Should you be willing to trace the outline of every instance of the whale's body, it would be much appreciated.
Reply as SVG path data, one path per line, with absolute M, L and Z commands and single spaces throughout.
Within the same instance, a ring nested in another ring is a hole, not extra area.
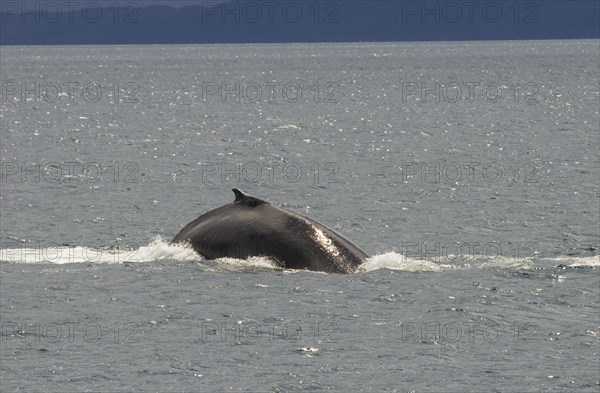
M 173 239 L 171 243 L 188 243 L 201 255 L 209 259 L 228 257 L 244 259 L 253 256 L 266 256 L 276 261 L 280 267 L 337 273 L 351 273 L 368 257 L 366 253 L 347 239 L 333 230 L 313 220 L 243 193 L 237 189 L 233 189 L 236 198 L 234 202 L 205 213 L 184 227 Z

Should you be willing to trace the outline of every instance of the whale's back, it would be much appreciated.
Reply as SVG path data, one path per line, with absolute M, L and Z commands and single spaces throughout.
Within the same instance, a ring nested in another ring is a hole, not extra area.
M 349 273 L 355 270 L 368 256 L 365 252 L 337 232 L 316 221 L 253 197 L 248 196 L 235 189 L 236 201 L 203 214 L 182 229 L 171 242 L 176 243 L 188 242 L 195 250 L 206 258 L 213 259 L 224 257 L 245 258 L 253 256 L 265 256 L 273 258 L 281 267 L 341 273 Z

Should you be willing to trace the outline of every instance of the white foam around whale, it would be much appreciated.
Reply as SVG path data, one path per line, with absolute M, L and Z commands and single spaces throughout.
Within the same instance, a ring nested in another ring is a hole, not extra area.
M 0 262 L 31 264 L 36 263 L 61 264 L 74 263 L 94 263 L 103 264 L 149 262 L 162 260 L 206 262 L 204 258 L 197 254 L 190 246 L 179 244 L 174 245 L 157 235 L 148 245 L 137 247 L 125 247 L 106 249 L 79 246 L 33 247 L 26 245 L 22 247 L 0 248 Z M 560 265 L 574 267 L 600 267 L 600 256 L 574 257 L 559 256 L 550 258 L 510 258 L 499 256 L 493 256 L 482 258 L 467 258 L 455 257 L 439 258 L 435 260 L 414 259 L 392 251 L 374 255 L 366 260 L 358 269 L 357 273 L 366 273 L 382 269 L 412 272 L 441 272 L 452 269 L 471 269 L 502 268 L 517 269 L 550 268 Z M 277 268 L 274 262 L 266 257 L 251 257 L 246 259 L 220 258 L 216 260 L 216 264 L 229 271 L 232 266 L 243 268 L 259 268 L 264 269 Z

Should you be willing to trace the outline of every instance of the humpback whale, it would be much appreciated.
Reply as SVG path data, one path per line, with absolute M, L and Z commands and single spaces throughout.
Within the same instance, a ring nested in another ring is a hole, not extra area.
M 303 269 L 333 273 L 352 273 L 369 256 L 362 250 L 340 234 L 316 221 L 244 193 L 238 189 L 232 189 L 235 195 L 235 201 L 205 213 L 184 227 L 172 240 L 172 244 L 189 243 L 197 253 L 208 259 L 227 257 L 243 259 L 254 256 L 265 256 L 275 261 L 280 268 Z

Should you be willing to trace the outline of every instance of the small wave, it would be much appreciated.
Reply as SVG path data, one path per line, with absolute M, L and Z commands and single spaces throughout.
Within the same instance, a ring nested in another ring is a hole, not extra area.
M 548 258 L 534 257 L 514 258 L 502 256 L 473 257 L 465 256 L 448 256 L 431 260 L 411 258 L 395 252 L 389 252 L 375 255 L 366 260 L 357 270 L 357 272 L 368 272 L 380 269 L 386 269 L 413 272 L 441 272 L 447 270 L 466 269 L 515 269 L 519 270 L 542 269 L 553 269 L 559 267 L 600 267 L 600 256 L 576 257 L 561 256 Z
M 0 249 L 0 261 L 12 263 L 51 263 L 56 264 L 79 263 L 102 263 L 109 264 L 113 263 L 148 262 L 159 260 L 198 261 L 203 259 L 191 247 L 183 245 L 173 245 L 163 240 L 160 236 L 156 236 L 150 244 L 137 248 L 129 248 L 125 247 L 101 249 L 81 246 L 40 247 L 34 248 L 28 247 L 4 249 Z
M 572 267 L 583 267 L 587 266 L 594 267 L 600 267 L 600 254 L 595 256 L 581 257 L 557 257 L 552 260 L 562 265 L 566 264 Z
M 55 264 L 78 263 L 98 263 L 102 264 L 148 262 L 163 260 L 208 262 L 188 245 L 181 244 L 173 245 L 158 235 L 148 245 L 139 247 L 123 247 L 99 248 L 76 246 L 40 247 L 0 248 L 0 261 L 11 263 L 48 263 Z M 573 257 L 569 256 L 513 258 L 501 256 L 490 256 L 473 258 L 466 256 L 450 256 L 432 259 L 415 259 L 392 251 L 375 255 L 369 258 L 357 269 L 358 274 L 383 269 L 411 272 L 442 272 L 446 270 L 465 269 L 550 269 L 558 267 L 600 267 L 600 256 Z M 228 258 L 219 258 L 215 261 L 219 269 L 229 270 L 242 268 L 279 269 L 276 263 L 268 257 L 250 257 L 246 259 Z
M 149 262 L 157 260 L 198 261 L 203 259 L 199 254 L 188 245 L 182 244 L 171 244 L 163 240 L 161 236 L 157 236 L 148 246 L 141 247 L 137 250 L 136 255 L 132 256 L 135 262 Z
M 277 263 L 271 259 L 272 258 L 259 256 L 260 257 L 250 257 L 246 259 L 241 259 L 226 257 L 216 259 L 217 262 L 228 265 L 233 266 L 237 268 L 243 268 L 254 267 L 270 269 L 278 268 Z
M 387 253 L 375 255 L 369 258 L 360 266 L 358 271 L 369 272 L 371 271 L 385 268 L 386 269 L 406 271 L 413 272 L 442 272 L 444 269 L 436 263 L 425 260 L 421 260 L 409 258 L 401 254 L 394 252 L 389 252 Z

